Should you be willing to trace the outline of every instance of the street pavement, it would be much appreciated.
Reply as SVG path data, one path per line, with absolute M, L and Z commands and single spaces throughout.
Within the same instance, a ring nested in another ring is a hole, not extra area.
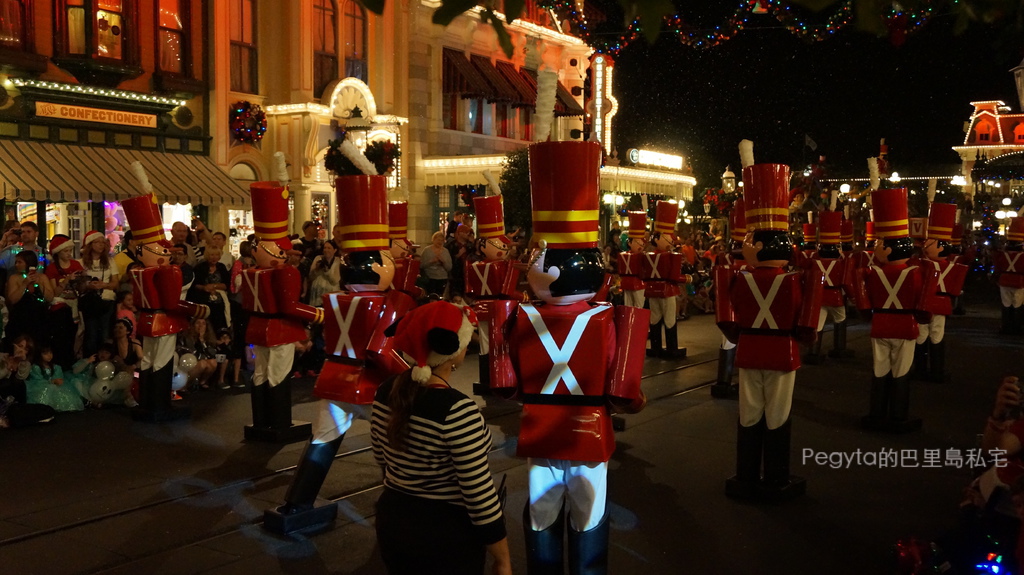
M 998 294 L 984 279 L 970 286 L 967 315 L 948 318 L 947 335 L 953 384 L 913 383 L 911 410 L 925 422 L 922 431 L 901 436 L 864 432 L 857 423 L 867 409 L 871 364 L 867 324 L 852 325 L 849 339 L 857 357 L 799 369 L 793 406 L 793 472 L 808 479 L 807 496 L 778 505 L 735 502 L 724 495 L 724 480 L 734 473 L 737 402 L 712 398 L 706 385 L 715 379 L 720 335 L 710 315 L 679 322 L 680 344 L 690 348 L 685 361 L 646 360 L 644 388 L 651 400 L 644 412 L 626 417 L 609 471 L 609 507 L 611 515 L 610 573 L 660 574 L 882 574 L 894 571 L 893 545 L 902 537 L 935 538 L 952 527 L 962 490 L 977 470 L 969 465 L 1003 372 L 1020 372 L 1024 339 L 998 336 Z M 194 412 L 191 421 L 161 424 L 134 423 L 125 407 L 59 415 L 52 424 L 0 433 L 0 574 L 169 574 L 384 573 L 373 535 L 374 504 L 380 493 L 380 472 L 369 451 L 369 425 L 359 421 L 349 432 L 320 494 L 337 502 L 340 517 L 329 530 L 283 537 L 262 530 L 262 512 L 281 503 L 304 443 L 281 445 L 244 442 L 242 430 L 252 415 L 245 391 L 202 391 L 186 398 Z M 515 573 L 526 573 L 521 512 L 527 496 L 525 462 L 514 457 L 519 405 L 503 400 L 480 401 L 497 447 L 490 457 L 493 473 L 508 478 L 507 523 Z M 310 379 L 296 382 L 294 416 L 310 422 L 317 411 Z M 478 366 L 470 356 L 451 383 L 469 394 Z M 808 453 L 831 459 L 861 455 L 860 464 L 819 464 Z M 880 463 L 868 464 L 879 453 L 891 454 Z M 831 334 L 826 332 L 825 349 L 831 349 Z

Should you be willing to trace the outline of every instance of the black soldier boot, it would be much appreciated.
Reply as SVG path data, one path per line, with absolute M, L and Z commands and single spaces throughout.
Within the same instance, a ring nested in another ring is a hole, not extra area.
M 834 324 L 833 335 L 833 349 L 827 354 L 832 358 L 852 358 L 856 355 L 853 350 L 848 348 L 847 343 L 847 330 L 849 319 L 842 322 Z
M 870 390 L 869 413 L 860 420 L 863 428 L 870 430 L 881 430 L 887 420 L 889 409 L 889 400 L 887 392 L 888 382 L 891 376 L 891 372 L 882 377 L 876 377 L 872 376 Z
M 930 347 L 929 352 L 930 362 L 930 368 L 927 381 L 934 383 L 950 383 L 950 377 L 945 368 L 945 355 L 946 345 L 944 340 L 937 343 L 933 343 L 929 342 Z
M 732 376 L 737 348 L 734 346 L 729 349 L 719 349 L 719 353 L 718 374 L 716 383 L 710 386 L 712 396 L 716 398 L 734 399 L 738 399 L 738 385 L 732 384 Z
M 766 429 L 764 436 L 764 480 L 761 485 L 760 494 L 765 500 L 778 501 L 788 500 L 804 494 L 806 490 L 806 483 L 805 479 L 790 474 L 791 418 L 782 425 L 775 429 Z
M 824 362 L 824 355 L 822 354 L 823 332 L 818 331 L 818 336 L 813 343 L 808 348 L 808 352 L 804 357 L 802 362 L 811 365 L 818 365 Z
M 264 518 L 264 528 L 277 534 L 287 534 L 306 529 L 330 524 L 336 518 L 338 509 L 335 503 L 318 499 L 318 495 L 336 454 L 344 438 L 344 434 L 329 442 L 307 444 L 299 461 L 295 475 L 285 497 L 285 504 L 276 508 L 265 511 Z
M 650 325 L 649 336 L 650 347 L 646 352 L 647 357 L 659 357 L 663 354 L 662 339 L 662 327 L 661 323 Z
M 568 531 L 568 548 L 569 570 L 570 575 L 607 575 L 608 568 L 609 514 L 607 510 L 598 525 L 591 529 L 583 532 L 577 531 L 570 525 Z
M 897 378 L 893 377 L 890 382 L 889 395 L 889 408 L 888 419 L 884 431 L 892 433 L 903 433 L 915 431 L 921 428 L 922 422 L 920 418 L 911 418 L 909 414 L 910 394 L 910 380 L 909 373 Z
M 678 326 L 674 324 L 671 328 L 666 325 L 665 330 L 665 349 L 661 357 L 668 359 L 678 359 L 685 358 L 687 353 L 687 348 L 678 348 Z
M 480 396 L 485 396 L 492 395 L 490 388 L 490 369 L 489 354 L 478 355 L 479 381 L 473 384 L 473 394 Z
M 726 483 L 726 495 L 738 499 L 751 499 L 756 498 L 761 478 L 762 455 L 764 447 L 764 441 L 766 425 L 764 416 L 755 424 L 748 427 L 738 424 L 737 433 L 737 448 L 736 475 L 728 479 Z
M 912 379 L 922 381 L 927 379 L 929 372 L 929 355 L 928 340 L 921 344 L 915 344 L 913 366 L 911 371 Z
M 162 422 L 188 419 L 191 415 L 191 409 L 187 406 L 172 405 L 172 380 L 174 368 L 174 362 L 169 360 L 164 367 L 158 370 L 150 370 L 148 375 L 146 383 L 149 390 L 146 396 L 147 403 L 140 403 L 139 409 L 133 411 L 133 419 L 137 421 L 150 422 Z M 142 383 L 140 379 L 140 395 L 142 392 Z
M 261 427 L 255 424 L 255 398 L 253 399 L 254 411 L 254 426 L 246 426 L 244 435 L 247 440 L 264 441 L 278 443 L 291 443 L 307 439 L 312 435 L 311 423 L 292 420 L 291 383 L 291 377 L 286 377 L 283 381 L 273 387 L 268 383 L 257 387 L 268 387 L 263 391 L 262 401 L 264 402 L 263 413 L 266 420 L 265 425 Z
M 527 575 L 562 575 L 564 571 L 564 551 L 565 523 L 564 504 L 558 515 L 558 519 L 549 527 L 541 531 L 536 531 L 532 529 L 529 507 L 529 502 L 524 509 L 523 527 L 527 556 Z

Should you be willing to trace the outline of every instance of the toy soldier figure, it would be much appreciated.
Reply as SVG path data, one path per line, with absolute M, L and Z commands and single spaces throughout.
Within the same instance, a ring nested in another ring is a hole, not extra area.
M 718 254 L 715 264 L 716 268 L 721 266 L 736 272 L 746 269 L 742 247 L 747 231 L 746 225 L 745 204 L 741 196 L 735 202 L 732 210 L 729 215 L 730 242 L 729 251 Z M 737 399 L 739 390 L 738 385 L 732 383 L 732 375 L 735 367 L 736 345 L 723 334 L 719 352 L 718 373 L 716 383 L 711 386 L 711 395 L 716 398 Z
M 392 347 L 392 339 L 385 336 L 384 331 L 415 305 L 411 297 L 401 291 L 388 289 L 394 278 L 394 266 L 389 249 L 385 176 L 354 176 L 336 177 L 337 205 L 346 207 L 338 212 L 341 229 L 342 271 L 345 291 L 328 293 L 323 296 L 325 314 L 324 335 L 327 356 L 312 392 L 321 400 L 312 439 L 305 447 L 283 505 L 264 514 L 264 526 L 273 532 L 286 533 L 332 522 L 337 515 L 337 505 L 325 504 L 317 507 L 317 497 L 335 456 L 354 418 L 369 420 L 372 403 L 379 384 L 388 377 L 405 371 L 409 367 Z
M 1013 335 L 1021 333 L 1021 307 L 1024 303 L 1024 246 L 1024 217 L 1011 218 L 1010 225 L 1007 230 L 1005 243 L 1002 249 L 995 252 L 993 256 L 994 269 L 998 277 L 997 282 L 999 286 L 1002 308 L 1002 319 L 1000 333 Z
M 465 285 L 466 295 L 476 302 L 474 307 L 479 323 L 479 383 L 474 385 L 474 395 L 489 395 L 490 358 L 489 351 L 489 328 L 493 302 L 497 300 L 518 300 L 516 289 L 519 279 L 519 272 L 508 259 L 511 241 L 506 237 L 503 210 L 503 195 L 473 198 L 479 233 L 477 250 L 483 259 L 465 263 Z
M 177 334 L 189 328 L 189 318 L 206 318 L 210 309 L 204 305 L 181 300 L 182 275 L 180 267 L 170 265 L 171 244 L 165 237 L 159 205 L 153 193 L 128 199 L 120 202 L 137 245 L 137 257 L 144 267 L 134 268 L 130 271 L 136 305 L 141 309 L 136 332 L 142 339 L 143 352 L 139 373 L 139 405 L 131 415 L 136 421 L 155 422 L 189 418 L 190 410 L 186 407 L 172 407 L 172 381 Z
M 922 246 L 923 259 L 920 264 L 923 268 L 933 267 L 936 275 L 936 292 L 926 295 L 924 311 L 931 315 L 930 321 L 919 323 L 919 332 L 915 349 L 915 359 L 921 358 L 917 368 L 919 378 L 936 383 L 949 382 L 949 375 L 945 369 L 945 344 L 943 340 L 946 317 L 952 313 L 952 299 L 959 295 L 966 277 L 968 267 L 948 261 L 953 222 L 956 216 L 956 206 L 952 204 L 932 203 L 927 224 L 927 237 Z
M 790 475 L 791 409 L 796 370 L 800 367 L 799 341 L 811 345 L 816 337 L 822 296 L 822 277 L 816 266 L 800 272 L 787 272 L 785 268 L 793 251 L 793 246 L 787 234 L 789 167 L 781 164 L 757 164 L 743 168 L 747 234 L 743 247 L 747 269 L 739 271 L 721 267 L 715 268 L 716 321 L 723 333 L 737 345 L 736 365 L 739 369 L 739 422 L 737 440 L 737 473 L 726 482 L 726 494 L 731 497 L 768 500 L 788 499 L 804 494 L 807 485 L 802 478 Z
M 569 514 L 568 536 L 570 573 L 606 574 L 609 525 L 606 503 L 608 462 L 615 447 L 611 410 L 638 412 L 647 401 L 640 388 L 648 310 L 631 307 L 589 302 L 602 282 L 604 270 L 598 243 L 598 192 L 601 149 L 599 142 L 541 142 L 529 148 L 534 229 L 539 242 L 527 275 L 531 287 L 542 303 L 522 304 L 507 300 L 496 300 L 491 328 L 492 388 L 496 394 L 508 397 L 517 393 L 524 402 L 517 454 L 528 458 L 529 499 L 524 518 L 528 574 L 562 573 L 566 500 Z
M 817 239 L 817 252 L 808 260 L 806 266 L 816 268 L 822 275 L 824 282 L 821 309 L 818 320 L 817 329 L 818 335 L 808 354 L 804 359 L 804 364 L 820 364 L 825 359 L 821 351 L 823 340 L 823 330 L 827 320 L 831 319 L 834 326 L 834 350 L 845 349 L 845 341 L 840 340 L 839 327 L 847 322 L 844 288 L 846 266 L 841 251 L 841 222 L 842 214 L 838 212 L 823 212 L 819 215 Z
M 388 202 L 388 224 L 389 230 L 390 252 L 395 269 L 394 278 L 390 287 L 405 293 L 415 300 L 419 298 L 422 291 L 416 284 L 420 271 L 420 262 L 416 254 L 415 248 L 408 239 L 407 225 L 408 217 L 408 202 Z
M 803 236 L 802 241 L 793 262 L 793 267 L 802 269 L 807 267 L 817 251 L 817 224 L 811 222 L 802 225 L 802 232 Z
M 643 252 L 646 246 L 646 229 L 647 217 L 646 212 L 633 211 L 628 212 L 629 224 L 627 249 L 618 254 L 618 271 L 620 278 L 620 286 L 623 292 L 624 304 L 632 307 L 643 308 L 645 303 L 645 284 L 641 276 L 644 257 Z
M 253 254 L 257 267 L 242 271 L 243 306 L 251 314 L 246 333 L 246 342 L 254 346 L 255 360 L 251 395 L 253 424 L 245 426 L 244 435 L 249 440 L 290 443 L 308 438 L 312 429 L 308 422 L 292 422 L 292 411 L 290 375 L 294 356 L 294 343 L 307 338 L 305 324 L 323 322 L 323 310 L 299 302 L 302 282 L 298 268 L 286 264 L 287 252 L 293 248 L 288 236 L 288 189 L 277 182 L 257 182 L 250 185 L 250 190 L 256 239 Z
M 910 370 L 913 360 L 914 343 L 919 333 L 916 315 L 922 313 L 927 286 L 923 268 L 907 264 L 914 249 L 914 241 L 909 234 L 907 211 L 907 192 L 905 188 L 878 190 L 872 193 L 875 241 L 875 265 L 857 272 L 862 279 L 856 282 L 858 309 L 872 321 L 871 332 L 873 364 L 869 414 L 862 419 L 862 425 L 867 429 L 890 432 L 905 432 L 919 429 L 921 420 L 909 417 L 910 389 Z
M 676 324 L 677 316 L 677 297 L 681 294 L 680 285 L 691 282 L 690 276 L 682 274 L 683 254 L 673 251 L 675 236 L 674 232 L 678 217 L 678 205 L 665 201 L 657 201 L 656 213 L 649 247 L 654 249 L 645 251 L 642 268 L 642 276 L 645 281 L 645 296 L 649 301 L 650 312 L 650 347 L 647 351 L 648 357 L 677 358 L 686 358 L 686 348 L 679 348 Z M 662 328 L 665 332 L 664 347 L 662 345 Z
M 963 248 L 962 243 L 964 235 L 964 229 L 962 224 L 957 223 L 954 226 L 951 238 L 948 260 L 952 263 L 961 264 L 967 266 L 969 272 L 974 262 L 974 257 L 976 252 L 973 247 L 966 251 Z M 953 315 L 965 315 L 966 311 L 964 307 L 965 290 L 961 288 L 961 293 L 953 299 Z

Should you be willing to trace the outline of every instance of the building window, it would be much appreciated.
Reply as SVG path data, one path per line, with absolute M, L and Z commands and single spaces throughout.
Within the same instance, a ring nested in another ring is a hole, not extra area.
M 978 136 L 979 141 L 989 141 L 991 135 L 987 132 L 983 132 L 985 133 L 979 133 Z
M 0 46 L 20 50 L 27 50 L 26 17 L 26 5 L 22 0 L 0 0 Z
M 521 140 L 532 141 L 533 137 L 533 113 L 531 109 L 525 107 L 519 109 L 519 139 Z
M 344 20 L 345 64 L 345 76 L 354 77 L 367 82 L 367 19 L 365 10 L 355 0 L 348 0 L 345 5 Z
M 256 11 L 255 0 L 230 0 L 231 50 L 231 90 L 236 92 L 253 93 L 258 93 L 258 55 L 256 45 Z
M 335 0 L 315 0 L 314 9 L 314 97 L 320 97 L 329 83 L 334 80 L 338 72 L 336 20 Z
M 459 112 L 459 96 L 456 94 L 444 94 L 442 97 L 442 105 L 443 129 L 458 130 L 459 128 L 458 116 Z
M 126 16 L 128 0 L 63 0 L 66 34 L 64 38 L 66 55 L 88 56 L 116 60 L 124 60 L 127 54 L 128 20 Z
M 483 98 L 474 98 L 468 100 L 468 117 L 469 121 L 468 125 L 472 133 L 484 134 L 484 110 L 485 104 Z
M 160 71 L 178 74 L 189 75 L 190 69 L 188 55 L 188 0 L 159 0 L 158 29 L 158 44 L 159 66 Z
M 495 116 L 496 136 L 507 138 L 511 138 L 514 134 L 515 130 L 514 126 L 515 116 L 515 112 L 513 108 L 506 104 L 495 104 Z

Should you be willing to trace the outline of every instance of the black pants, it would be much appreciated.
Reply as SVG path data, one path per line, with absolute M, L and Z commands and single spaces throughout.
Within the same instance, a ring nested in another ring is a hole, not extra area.
M 377 505 L 376 528 L 378 543 L 382 557 L 390 575 L 484 575 L 486 547 L 477 541 L 477 536 L 465 508 L 449 503 L 411 496 L 385 487 Z

